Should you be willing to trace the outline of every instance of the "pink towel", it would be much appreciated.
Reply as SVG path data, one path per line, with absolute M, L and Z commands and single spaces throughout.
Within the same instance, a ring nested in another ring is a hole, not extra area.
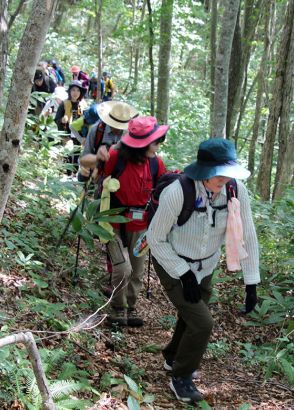
M 233 197 L 228 203 L 228 213 L 225 244 L 226 248 L 226 255 L 227 267 L 229 271 L 237 271 L 241 269 L 240 260 L 245 259 L 248 255 L 244 247 L 243 233 L 243 229 L 241 217 L 240 212 L 240 203 L 237 198 Z

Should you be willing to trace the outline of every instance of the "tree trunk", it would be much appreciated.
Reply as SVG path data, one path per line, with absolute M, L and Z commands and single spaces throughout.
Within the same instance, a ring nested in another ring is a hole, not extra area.
M 222 25 L 216 59 L 215 76 L 215 91 L 214 102 L 212 136 L 224 137 L 225 133 L 227 112 L 228 88 L 228 77 L 230 57 L 233 38 L 239 6 L 240 0 L 227 0 L 226 2 L 224 14 L 222 20 Z
M 35 68 L 39 59 L 52 16 L 58 0 L 50 0 L 44 1 L 34 0 L 32 7 L 31 14 L 26 26 L 19 48 L 11 83 L 9 95 L 4 118 L 4 122 L 0 138 L 0 222 L 1 222 L 15 173 L 17 160 L 25 124 L 25 123 Z
M 281 149 L 284 154 L 282 160 L 280 158 L 280 163 L 281 165 L 279 169 L 278 175 L 276 179 L 274 188 L 273 199 L 277 199 L 281 198 L 285 190 L 288 186 L 293 185 L 294 171 L 294 123 L 292 123 L 292 129 L 286 144 L 285 150 L 281 145 L 283 141 L 279 144 L 279 153 Z M 279 163 L 279 157 L 278 159 L 278 165 Z
M 134 78 L 133 82 L 132 91 L 136 91 L 137 90 L 139 75 L 139 66 L 140 52 L 142 39 L 140 36 L 137 40 L 135 47 L 134 67 Z M 144 20 L 146 4 L 146 0 L 144 0 L 142 6 L 142 8 L 140 20 L 140 26 L 141 28 Z
M 264 18 L 264 34 L 265 32 L 264 40 L 264 44 L 263 53 L 260 64 L 258 75 L 258 82 L 256 99 L 255 112 L 255 116 L 253 126 L 252 137 L 250 143 L 248 161 L 248 168 L 251 173 L 250 181 L 252 181 L 252 177 L 254 176 L 255 164 L 256 147 L 256 143 L 258 139 L 260 123 L 264 88 L 265 84 L 265 80 L 269 71 L 268 68 L 268 63 L 269 59 L 272 40 L 272 35 L 273 4 L 274 6 L 273 0 L 269 0 L 265 3 Z
M 149 35 L 149 53 L 150 75 L 150 110 L 151 116 L 154 116 L 155 108 L 155 79 L 154 70 L 153 49 L 154 40 L 153 21 L 152 14 L 151 1 L 147 0 L 148 15 Z
M 161 14 L 160 29 L 160 39 L 159 60 L 158 75 L 157 98 L 157 110 L 156 114 L 158 122 L 162 124 L 168 122 L 169 100 L 169 88 L 170 66 L 171 44 L 172 27 L 173 5 L 173 0 L 162 0 Z
M 101 18 L 102 14 L 103 0 L 98 0 L 97 9 L 96 21 L 97 25 L 97 53 L 98 57 L 97 64 L 98 62 L 97 79 L 97 92 L 96 101 L 98 102 L 103 99 L 103 95 L 101 95 L 101 89 L 100 82 L 102 75 L 102 58 L 103 60 L 102 51 L 102 27 Z
M 8 23 L 7 19 L 8 9 L 8 0 L 0 0 L 0 106 L 2 105 L 3 99 L 3 95 L 4 87 L 6 72 L 7 59 L 8 49 Z
M 33 370 L 43 403 L 43 410 L 56 410 L 56 407 L 49 389 L 45 373 L 43 369 L 40 355 L 35 341 L 33 336 L 31 332 L 27 332 L 25 333 L 18 333 L 14 335 L 4 337 L 0 339 L 0 348 L 13 344 L 17 344 L 21 343 L 25 345 L 27 349 L 30 361 L 32 365 Z
M 215 72 L 216 50 L 216 46 L 217 24 L 217 0 L 213 0 L 215 1 L 212 1 L 210 29 L 210 85 L 211 89 L 210 98 L 210 129 L 212 133 L 212 126 L 213 118 L 212 118 L 214 102 L 215 77 Z
M 8 30 L 10 30 L 16 18 L 23 10 L 25 3 L 26 0 L 19 0 L 18 6 L 17 7 L 15 11 L 11 16 L 9 20 L 8 26 Z
M 292 178 L 294 158 L 293 143 L 293 131 L 291 134 L 290 125 L 291 106 L 293 99 L 293 86 L 294 64 L 294 12 L 293 10 L 292 32 L 291 34 L 289 50 L 286 62 L 286 66 L 283 91 L 281 114 L 279 124 L 279 148 L 277 165 L 274 190 L 273 195 L 273 199 L 277 199 L 281 197 L 285 189 Z M 294 124 L 292 120 L 293 128 Z
M 243 87 L 243 82 L 248 65 L 252 46 L 252 42 L 254 39 L 256 29 L 260 16 L 261 6 L 264 0 L 245 0 L 244 13 L 244 21 L 242 33 L 239 39 L 240 42 L 236 49 L 241 52 L 240 58 L 237 57 L 233 48 L 231 58 L 231 64 L 235 64 L 238 59 L 238 73 L 230 77 L 230 80 L 234 82 L 229 84 L 229 93 L 231 97 L 229 101 L 228 108 L 227 128 L 226 132 L 228 137 L 232 137 L 234 133 L 236 125 L 238 114 L 240 111 L 241 91 Z
M 228 96 L 228 103 L 226 123 L 226 137 L 230 139 L 230 127 L 232 115 L 232 110 L 238 86 L 241 73 L 241 64 L 240 64 L 242 53 L 241 39 L 242 35 L 241 36 L 240 17 L 240 7 L 239 7 L 234 35 L 232 45 L 232 49 L 230 58 L 229 73 Z
M 283 101 L 283 94 L 286 90 L 285 78 L 287 65 L 287 59 L 289 58 L 290 44 L 294 15 L 294 0 L 290 0 L 288 4 L 279 51 L 277 64 L 276 75 L 273 87 L 272 97 L 265 140 L 263 147 L 257 181 L 257 188 L 262 200 L 270 200 L 271 184 L 271 176 L 273 160 L 273 152 L 277 128 L 281 113 Z

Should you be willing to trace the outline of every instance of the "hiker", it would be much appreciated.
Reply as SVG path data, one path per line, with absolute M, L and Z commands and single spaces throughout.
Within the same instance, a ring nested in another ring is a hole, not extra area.
M 42 92 L 50 94 L 53 93 L 56 87 L 56 83 L 49 77 L 48 77 L 43 69 L 36 69 L 34 77 L 33 84 L 31 92 Z M 40 114 L 45 105 L 45 102 L 41 101 L 38 100 L 35 112 L 36 115 Z
M 83 72 L 80 68 L 80 67 L 75 65 L 71 67 L 70 70 L 72 74 L 72 80 L 77 80 L 81 82 L 83 87 L 86 91 L 86 95 L 87 93 L 90 82 L 90 79 L 87 73 Z
M 87 136 L 84 149 L 80 159 L 80 169 L 79 180 L 82 181 L 88 178 L 92 170 L 97 170 L 97 165 L 99 160 L 99 168 L 101 169 L 104 162 L 109 160 L 110 156 L 108 151 L 110 147 L 118 142 L 123 134 L 128 128 L 128 121 L 138 115 L 138 111 L 133 107 L 125 102 L 113 101 L 108 101 L 98 105 L 97 109 L 100 120 L 91 127 Z
M 80 142 L 83 147 L 85 146 L 86 138 L 90 129 L 94 124 L 98 122 L 100 118 L 98 114 L 98 104 L 94 102 L 88 109 L 84 110 L 83 115 L 79 118 L 72 122 L 69 126 L 72 136 L 73 136 Z
M 147 240 L 151 250 L 154 268 L 169 298 L 178 311 L 177 323 L 172 338 L 162 351 L 165 360 L 164 369 L 173 371 L 170 386 L 178 400 L 186 402 L 202 401 L 202 396 L 192 381 L 192 373 L 199 368 L 204 353 L 205 353 L 213 325 L 213 320 L 207 304 L 212 292 L 212 274 L 220 258 L 221 246 L 226 242 L 226 249 L 228 269 L 232 270 L 231 265 L 242 268 L 246 290 L 245 305 L 245 313 L 251 312 L 257 303 L 256 284 L 260 282 L 258 244 L 247 191 L 242 183 L 230 178 L 246 179 L 251 173 L 238 164 L 234 144 L 230 141 L 220 138 L 212 138 L 200 144 L 196 161 L 184 169 L 184 176 L 193 188 L 194 203 L 188 221 L 179 227 L 178 218 L 182 212 L 185 194 L 178 179 L 165 188 L 160 195 L 158 207 L 150 224 L 147 234 Z M 227 198 L 228 181 L 232 181 L 230 187 L 236 184 L 231 200 Z
M 54 113 L 55 112 L 57 112 L 58 108 L 62 101 L 66 100 L 68 98 L 68 94 L 63 86 L 56 86 L 56 87 L 53 94 L 46 100 L 46 103 L 40 115 L 46 117 Z
M 78 163 L 79 153 L 77 152 L 77 146 L 80 146 L 80 142 L 73 136 L 71 136 L 71 132 L 69 126 L 71 123 L 82 115 L 86 105 L 84 97 L 86 91 L 79 80 L 73 80 L 70 84 L 68 88 L 68 99 L 62 102 L 59 106 L 55 117 L 55 121 L 57 125 L 59 131 L 63 131 L 70 135 L 74 146 L 75 151 L 72 153 L 67 156 L 67 162 L 74 165 L 72 169 L 67 169 L 67 175 L 71 176 L 73 172 L 76 173 L 78 168 Z
M 65 82 L 65 76 L 63 71 L 61 67 L 57 62 L 55 59 L 53 59 L 48 61 L 48 64 L 54 69 L 56 77 L 57 77 L 57 83 L 59 86 L 63 86 Z
M 115 92 L 115 88 L 112 80 L 111 79 L 110 73 L 106 72 L 103 72 L 102 76 L 103 82 L 103 89 L 102 99 L 104 101 L 108 101 L 112 100 Z M 101 85 L 101 89 L 102 91 L 102 87 Z
M 158 125 L 155 117 L 148 116 L 131 119 L 128 126 L 128 133 L 122 136 L 120 142 L 109 150 L 109 159 L 105 164 L 104 172 L 106 177 L 110 175 L 119 180 L 120 188 L 111 195 L 111 208 L 127 207 L 122 215 L 131 219 L 129 223 L 113 224 L 115 236 L 106 246 L 113 266 L 112 285 L 115 290 L 110 303 L 111 311 L 107 318 L 108 324 L 115 324 L 119 326 L 131 326 L 138 327 L 143 325 L 143 320 L 139 315 L 136 309 L 137 298 L 142 286 L 144 270 L 145 255 L 140 257 L 134 257 L 133 252 L 134 246 L 139 237 L 143 234 L 147 227 L 147 216 L 146 207 L 156 180 L 166 172 L 164 162 L 155 154 L 164 140 L 169 127 L 165 125 Z

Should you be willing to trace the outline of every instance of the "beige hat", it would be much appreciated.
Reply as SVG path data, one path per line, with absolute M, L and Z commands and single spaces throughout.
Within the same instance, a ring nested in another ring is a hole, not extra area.
M 128 122 L 133 118 L 138 117 L 138 112 L 135 108 L 128 104 L 124 102 L 114 101 L 112 100 L 99 104 L 98 109 L 98 114 L 102 121 L 108 125 L 114 128 L 122 130 L 128 130 Z

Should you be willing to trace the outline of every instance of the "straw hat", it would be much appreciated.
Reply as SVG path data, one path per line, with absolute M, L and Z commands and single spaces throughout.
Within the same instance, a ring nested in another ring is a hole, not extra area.
M 135 108 L 128 104 L 124 102 L 120 102 L 111 100 L 111 101 L 102 102 L 98 107 L 98 114 L 102 121 L 108 125 L 114 128 L 122 130 L 127 130 L 129 121 L 134 117 L 138 116 L 138 112 Z

